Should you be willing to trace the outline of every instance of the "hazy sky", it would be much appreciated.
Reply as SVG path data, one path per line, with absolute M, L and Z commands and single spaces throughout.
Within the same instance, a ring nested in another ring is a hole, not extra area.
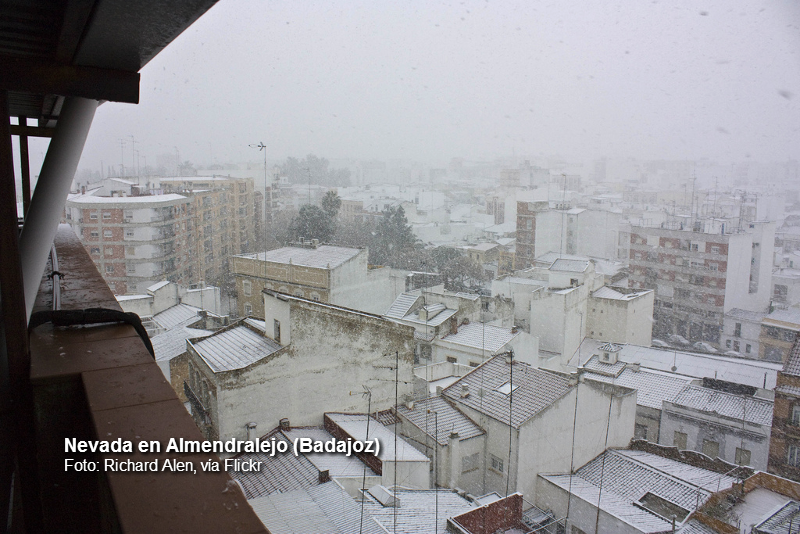
M 80 168 L 121 163 L 120 138 L 126 138 L 125 165 L 131 165 L 131 135 L 150 166 L 158 153 L 179 151 L 181 159 L 203 164 L 259 158 L 247 144 L 265 142 L 270 160 L 313 153 L 330 158 L 404 158 L 445 161 L 454 156 L 479 159 L 512 154 L 565 154 L 586 158 L 602 155 L 645 158 L 745 160 L 787 159 L 800 157 L 800 6 L 795 0 L 652 1 L 630 0 L 591 2 L 580 0 L 502 2 L 358 1 L 334 2 L 222 0 L 142 70 L 140 105 L 106 103 L 98 110 Z

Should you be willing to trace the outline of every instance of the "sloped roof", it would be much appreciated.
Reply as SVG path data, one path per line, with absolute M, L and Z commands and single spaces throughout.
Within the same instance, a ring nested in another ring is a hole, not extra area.
M 194 342 L 189 342 L 194 348 L 197 353 L 215 373 L 229 371 L 244 368 L 281 349 L 282 346 L 241 323 L 235 326 Z
M 612 377 L 589 373 L 585 376 L 594 380 L 622 386 L 637 390 L 637 405 L 661 410 L 665 400 L 670 401 L 688 384 L 694 379 L 688 377 L 644 369 L 637 371 L 627 367 L 616 377 Z
M 365 503 L 365 512 L 383 528 L 385 532 L 401 532 L 407 534 L 429 534 L 433 531 L 447 532 L 447 519 L 475 509 L 476 505 L 458 495 L 455 491 L 446 489 L 431 490 L 411 489 L 399 489 L 394 492 L 400 503 L 400 510 L 393 507 L 385 507 L 378 502 L 370 495 Z
M 378 476 L 375 472 L 354 455 L 349 456 L 339 453 L 310 453 L 306 455 L 310 462 L 320 471 L 328 470 L 331 477 L 345 477 Z M 280 431 L 291 443 L 298 438 L 310 438 L 316 441 L 328 441 L 334 437 L 323 429 L 314 427 L 301 427 Z
M 642 291 L 640 292 L 624 293 L 617 291 L 612 288 L 607 286 L 604 286 L 592 293 L 592 298 L 600 298 L 610 300 L 632 300 L 651 292 L 653 290 Z
M 793 345 L 786 362 L 781 373 L 793 376 L 800 376 L 800 338 L 799 336 Z
M 154 315 L 153 318 L 159 325 L 168 330 L 174 328 L 179 325 L 190 319 L 198 320 L 198 313 L 202 309 L 185 304 L 180 303 Z
M 370 416 L 368 435 L 367 434 L 367 416 L 362 414 L 325 413 L 325 416 L 329 418 L 354 439 L 363 440 L 379 439 L 381 444 L 378 456 L 381 461 L 416 462 L 429 462 L 429 458 L 413 447 L 401 437 L 397 437 L 395 446 L 395 433 Z
M 642 451 L 618 450 L 607 450 L 582 467 L 573 475 L 541 475 L 547 480 L 567 491 L 571 488 L 574 494 L 590 502 L 598 503 L 600 484 L 602 479 L 602 497 L 599 508 L 608 513 L 646 533 L 666 532 L 671 531 L 671 523 L 653 513 L 634 504 L 648 493 L 652 493 L 689 511 L 693 511 L 698 504 L 702 505 L 718 489 L 726 489 L 736 483 L 734 478 Z
M 250 499 L 274 493 L 282 493 L 303 488 L 308 488 L 319 484 L 319 470 L 303 455 L 296 456 L 290 453 L 270 455 L 260 452 L 255 453 L 244 453 L 236 457 L 246 460 L 251 459 L 256 462 L 261 462 L 261 471 L 228 471 L 229 475 L 242 485 L 246 497 Z M 290 451 L 292 445 L 279 433 L 271 433 L 261 439 L 274 437 L 278 440 L 287 441 Z
M 461 345 L 480 350 L 485 350 L 487 354 L 491 354 L 501 349 L 515 337 L 519 334 L 510 329 L 476 322 L 459 326 L 456 334 L 449 334 L 441 338 L 444 341 Z
M 566 377 L 551 372 L 536 368 L 522 362 L 514 361 L 513 366 L 507 362 L 505 356 L 495 356 L 460 379 L 443 391 L 443 395 L 457 405 L 462 404 L 506 424 L 510 422 L 513 427 L 517 428 L 559 399 L 574 386 L 570 386 Z M 513 377 L 514 391 L 508 396 L 497 389 L 510 382 Z M 468 386 L 469 396 L 462 397 L 462 389 L 464 385 Z
M 461 440 L 471 438 L 483 434 L 483 430 L 468 417 L 442 397 L 432 397 L 415 403 L 412 410 L 404 405 L 397 406 L 397 410 L 400 415 L 406 418 L 419 429 L 428 435 L 435 438 L 438 443 L 443 446 L 448 444 L 451 432 L 457 432 Z
M 385 317 L 397 319 L 401 319 L 405 317 L 413 306 L 421 297 L 421 296 L 405 292 L 397 297 L 384 315 Z
M 743 419 L 748 422 L 755 424 L 771 427 L 774 402 L 770 400 L 753 397 L 745 397 L 695 385 L 687 385 L 671 402 L 675 405 L 708 413 L 712 413 L 740 421 Z
M 588 269 L 589 261 L 587 260 L 580 260 L 558 259 L 553 262 L 553 263 L 548 270 L 557 271 L 581 273 Z

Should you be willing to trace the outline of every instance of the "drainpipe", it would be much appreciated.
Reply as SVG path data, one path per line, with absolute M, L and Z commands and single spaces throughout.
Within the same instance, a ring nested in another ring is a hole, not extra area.
M 69 96 L 65 101 L 44 161 L 20 237 L 20 255 L 22 267 L 26 310 L 27 317 L 29 321 L 34 303 L 47 262 L 47 258 L 57 230 L 72 181 L 74 177 L 96 109 L 99 105 L 99 101 Z

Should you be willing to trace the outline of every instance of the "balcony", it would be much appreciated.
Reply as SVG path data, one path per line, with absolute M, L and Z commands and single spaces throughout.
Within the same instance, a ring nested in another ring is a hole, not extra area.
M 65 453 L 65 438 L 84 440 L 157 440 L 165 447 L 170 438 L 201 441 L 202 435 L 132 327 L 127 325 L 107 324 L 90 327 L 56 327 L 47 323 L 32 330 L 30 337 L 31 367 L 30 373 L 35 417 L 32 425 L 41 493 L 42 522 L 47 532 L 267 532 L 235 484 L 223 469 L 218 472 L 204 472 L 199 468 L 202 461 L 220 462 L 216 455 L 164 453 L 142 454 L 91 453 Z M 61 309 L 79 309 L 94 307 L 119 309 L 118 304 L 69 226 L 61 225 L 55 241 L 60 271 L 68 274 L 61 283 Z M 198 473 L 130 473 L 108 472 L 86 473 L 65 472 L 65 458 L 85 459 L 105 465 L 105 460 L 159 460 L 160 466 L 164 460 L 193 461 Z M 51 310 L 53 282 L 44 277 L 34 311 Z

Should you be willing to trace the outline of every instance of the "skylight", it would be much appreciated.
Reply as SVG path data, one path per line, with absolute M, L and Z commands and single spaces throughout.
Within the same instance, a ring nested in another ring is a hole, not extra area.
M 516 390 L 519 386 L 517 385 L 513 385 L 513 388 L 511 382 L 507 382 L 495 390 L 507 396 L 511 394 L 512 391 Z

